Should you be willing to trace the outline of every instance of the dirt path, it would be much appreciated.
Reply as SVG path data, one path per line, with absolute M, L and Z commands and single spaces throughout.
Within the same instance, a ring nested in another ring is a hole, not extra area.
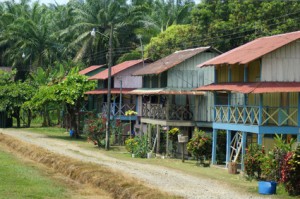
M 13 129 L 0 129 L 2 133 L 13 136 L 21 140 L 47 149 L 53 152 L 80 160 L 86 162 L 90 162 L 98 164 L 126 173 L 126 175 L 130 175 L 155 188 L 161 189 L 166 192 L 187 198 L 206 198 L 204 199 L 227 198 L 233 199 L 240 198 L 267 198 L 239 192 L 231 187 L 214 180 L 207 179 L 203 179 L 196 177 L 167 168 L 158 166 L 143 164 L 115 159 L 100 153 L 96 153 L 79 147 L 66 141 L 54 139 L 50 139 L 43 135 L 39 134 L 31 133 L 24 131 L 13 131 Z

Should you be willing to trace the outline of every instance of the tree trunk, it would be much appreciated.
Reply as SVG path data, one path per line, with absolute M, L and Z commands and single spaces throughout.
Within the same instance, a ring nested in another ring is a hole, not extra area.
M 30 127 L 31 125 L 32 115 L 32 111 L 30 110 L 28 110 L 28 116 L 27 127 Z

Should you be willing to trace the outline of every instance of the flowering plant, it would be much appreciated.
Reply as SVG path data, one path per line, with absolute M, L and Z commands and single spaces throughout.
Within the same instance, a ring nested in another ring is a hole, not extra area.
M 245 173 L 249 176 L 247 177 L 260 179 L 261 177 L 261 164 L 263 160 L 265 153 L 264 147 L 259 146 L 261 145 L 255 144 L 251 144 L 247 150 L 246 148 L 246 153 L 244 157 Z
M 172 142 L 172 155 L 174 156 L 177 150 L 178 133 L 179 134 L 181 133 L 179 128 L 173 128 L 171 129 L 167 132 L 169 136 L 169 138 Z
M 203 161 L 205 157 L 205 159 L 206 159 L 210 158 L 211 154 L 212 146 L 212 141 L 211 136 L 207 135 L 204 131 L 195 131 L 193 136 L 192 139 L 188 142 L 187 147 L 188 152 L 189 152 L 198 160 Z
M 105 134 L 106 118 L 98 117 L 97 117 L 93 114 L 89 114 L 84 126 L 83 131 L 88 137 L 88 142 L 92 141 L 95 145 L 98 145 L 98 147 L 101 147 L 102 145 L 101 141 L 105 139 Z
M 281 181 L 284 185 L 287 192 L 291 195 L 300 195 L 300 146 L 298 146 L 296 150 L 291 152 L 288 152 L 284 158 L 284 161 L 281 170 Z
M 130 116 L 137 115 L 137 112 L 136 112 L 132 110 L 129 110 L 125 112 L 125 116 Z

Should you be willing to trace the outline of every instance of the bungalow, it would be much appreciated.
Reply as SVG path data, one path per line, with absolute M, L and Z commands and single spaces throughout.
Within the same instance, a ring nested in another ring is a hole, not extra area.
M 220 54 L 216 49 L 209 47 L 201 47 L 192 49 L 178 51 L 151 64 L 135 72 L 134 75 L 143 76 L 143 88 L 135 90 L 129 93 L 139 95 L 138 100 L 138 115 L 141 119 L 140 121 L 143 132 L 148 132 L 149 139 L 156 137 L 156 153 L 169 153 L 169 148 L 168 133 L 166 139 L 166 151 L 160 148 L 161 135 L 160 128 L 166 131 L 172 127 L 180 127 L 181 131 L 190 138 L 195 127 L 206 127 L 211 128 L 212 117 L 211 110 L 213 96 L 210 94 L 207 95 L 203 92 L 196 92 L 192 90 L 199 86 L 212 83 L 214 79 L 214 70 L 211 68 L 197 69 L 197 63 L 202 63 Z M 156 132 L 155 136 L 151 133 L 151 126 L 155 126 Z
M 111 91 L 112 96 L 111 100 L 111 108 L 110 119 L 119 119 L 122 121 L 134 121 L 138 118 L 135 116 L 126 116 L 125 112 L 129 110 L 137 111 L 137 100 L 136 96 L 129 93 L 131 91 L 138 88 L 142 88 L 142 77 L 132 76 L 132 72 L 133 73 L 140 68 L 147 65 L 149 61 L 139 60 L 133 60 L 127 61 L 111 67 L 111 73 L 112 82 Z M 86 94 L 91 95 L 97 95 L 97 112 L 101 113 L 105 118 L 107 115 L 107 110 L 108 78 L 108 69 L 106 69 L 94 75 L 89 78 L 89 80 L 98 80 L 98 85 L 96 90 L 86 92 Z
M 213 139 L 212 164 L 216 164 L 216 152 L 217 134 L 218 130 L 226 130 L 227 134 L 226 155 L 226 162 L 235 161 L 241 150 L 241 161 L 243 164 L 243 158 L 247 144 L 256 143 L 260 145 L 267 144 L 268 137 L 273 137 L 276 133 L 297 137 L 298 142 L 300 142 L 300 61 L 300 31 L 283 34 L 259 38 L 212 59 L 199 65 L 200 68 L 211 68 L 215 70 L 214 83 L 197 88 L 198 91 L 209 91 L 214 94 L 213 119 Z M 231 145 L 234 134 L 237 139 L 237 144 L 235 148 L 231 149 Z

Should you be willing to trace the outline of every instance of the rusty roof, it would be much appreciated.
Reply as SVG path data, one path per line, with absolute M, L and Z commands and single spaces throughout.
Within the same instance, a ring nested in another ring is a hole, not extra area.
M 262 93 L 271 93 L 292 92 L 300 92 L 300 82 L 256 82 L 254 83 L 228 83 L 212 84 L 204 86 L 202 86 L 193 90 L 200 91 L 228 91 L 242 93 L 246 94 L 251 93 L 257 94 Z
M 294 32 L 283 34 L 259 38 L 245 44 L 227 52 L 218 56 L 198 65 L 198 67 L 211 66 L 209 65 L 232 64 L 246 64 L 259 58 L 275 50 L 296 40 L 300 39 L 300 31 L 296 31 L 298 32 Z
M 123 62 L 117 65 L 111 67 L 111 76 L 113 76 L 120 72 L 125 70 L 131 67 L 143 62 L 143 60 L 141 59 L 139 60 L 132 60 Z M 108 69 L 105 69 L 105 70 L 89 78 L 89 80 L 96 80 L 101 79 L 103 80 L 108 79 Z
M 155 63 L 150 64 L 147 66 L 136 71 L 133 75 L 144 75 L 155 74 L 159 74 L 175 66 L 192 57 L 200 53 L 209 50 L 211 50 L 218 51 L 210 47 L 198 47 L 200 48 L 189 49 L 185 50 L 177 51 L 172 54 L 165 57 L 154 62 Z
M 84 75 L 90 72 L 102 67 L 106 65 L 94 65 L 92 66 L 91 66 L 80 71 L 79 70 L 79 74 Z
M 173 88 L 139 88 L 130 92 L 130 94 L 143 95 L 204 95 L 205 92 L 201 92 L 193 90 L 190 88 L 183 89 Z
M 106 94 L 108 93 L 108 89 L 98 89 L 94 90 L 85 92 L 85 94 L 95 95 Z M 122 94 L 130 94 L 130 91 L 134 90 L 136 88 L 122 88 Z M 121 91 L 120 88 L 112 88 L 111 90 L 111 94 L 120 94 Z

